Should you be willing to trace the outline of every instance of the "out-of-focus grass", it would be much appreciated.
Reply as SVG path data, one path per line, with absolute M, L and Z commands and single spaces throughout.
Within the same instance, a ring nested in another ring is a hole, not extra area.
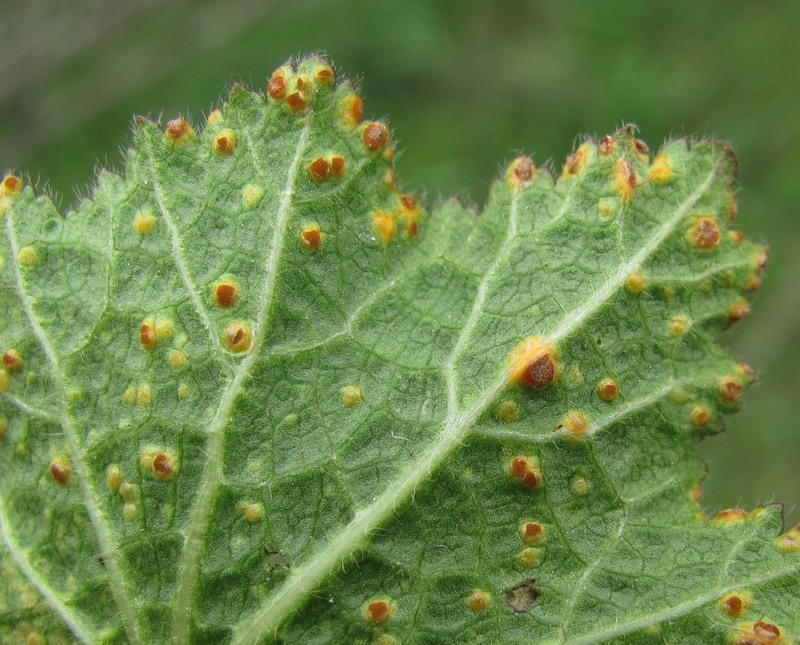
M 427 191 L 430 198 L 459 192 L 481 203 L 500 165 L 520 149 L 559 166 L 580 133 L 604 134 L 632 120 L 653 148 L 672 135 L 713 135 L 731 142 L 741 160 L 740 227 L 750 236 L 771 243 L 770 266 L 751 318 L 727 336 L 734 354 L 758 367 L 759 383 L 746 395 L 743 412 L 729 419 L 727 436 L 710 438 L 700 446 L 710 465 L 705 502 L 710 511 L 726 506 L 785 500 L 790 522 L 800 521 L 800 422 L 796 404 L 800 394 L 800 139 L 800 44 L 800 3 L 785 1 L 706 3 L 684 0 L 667 3 L 631 3 L 623 0 L 585 3 L 447 0 L 318 1 L 304 2 L 225 0 L 115 3 L 109 0 L 77 0 L 69 3 L 9 2 L 0 25 L 0 169 L 16 168 L 42 178 L 70 204 L 76 185 L 84 192 L 98 161 L 119 167 L 133 112 L 170 117 L 180 113 L 200 121 L 233 79 L 262 88 L 265 77 L 291 54 L 325 50 L 348 75 L 362 77 L 367 115 L 389 116 L 401 145 L 400 174 L 407 186 Z

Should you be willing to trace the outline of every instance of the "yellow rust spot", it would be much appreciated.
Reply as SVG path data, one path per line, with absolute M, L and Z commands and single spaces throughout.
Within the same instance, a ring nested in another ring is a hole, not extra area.
M 315 252 L 319 250 L 324 241 L 324 235 L 321 231 L 319 225 L 315 224 L 311 224 L 303 227 L 300 233 L 300 241 L 302 246 L 307 250 L 311 252 Z
M 564 426 L 574 438 L 579 438 L 585 437 L 589 428 L 589 422 L 585 415 L 579 412 L 570 412 L 567 416 L 564 422 Z
M 545 531 L 544 527 L 541 523 L 534 521 L 524 521 L 518 528 L 520 538 L 527 544 L 532 545 L 541 543 L 545 537 Z
M 421 210 L 416 199 L 408 195 L 400 195 L 398 198 L 398 217 L 405 225 L 406 233 L 411 237 L 416 237 L 418 234 L 418 223 L 421 216 Z
M 377 151 L 381 149 L 388 143 L 389 133 L 387 126 L 380 122 L 372 122 L 365 127 L 362 134 L 362 140 L 367 149 L 371 151 Z
M 139 342 L 144 349 L 150 350 L 154 350 L 157 344 L 157 336 L 154 323 L 152 319 L 147 319 L 140 324 L 139 333 Z
M 132 386 L 128 386 L 123 394 L 123 400 L 126 404 L 130 405 L 134 405 L 137 400 L 137 391 L 136 387 Z
M 348 407 L 352 407 L 358 404 L 362 401 L 363 394 L 361 388 L 355 385 L 348 385 L 341 388 L 340 395 L 344 406 Z
M 729 323 L 734 323 L 739 321 L 751 313 L 751 308 L 749 303 L 743 299 L 739 299 L 728 309 L 728 319 Z
M 241 321 L 233 321 L 227 325 L 223 333 L 223 339 L 227 348 L 234 353 L 243 353 L 249 351 L 252 345 L 252 333 L 250 325 Z
M 123 519 L 127 522 L 132 522 L 136 520 L 138 516 L 138 508 L 137 504 L 130 502 L 124 504 L 122 512 Z
M 563 167 L 561 177 L 566 178 L 580 174 L 586 167 L 588 160 L 588 147 L 584 144 L 571 154 L 567 158 Z
M 620 204 L 618 198 L 608 197 L 600 199 L 597 204 L 597 209 L 601 216 L 606 217 L 610 217 L 619 212 Z
M 725 526 L 730 525 L 739 524 L 745 521 L 749 515 L 744 509 L 736 508 L 729 508 L 721 511 L 716 515 L 713 521 L 716 524 Z
M 237 137 L 233 131 L 229 129 L 224 129 L 217 134 L 214 138 L 212 146 L 214 153 L 221 156 L 228 156 L 233 153 L 237 145 Z
M 626 281 L 626 289 L 633 294 L 637 295 L 643 292 L 646 286 L 646 283 L 643 277 L 639 274 L 631 274 Z
M 649 154 L 650 152 L 649 147 L 643 140 L 637 139 L 633 139 L 631 143 L 634 153 L 640 161 L 647 163 L 649 162 Z
M 507 372 L 507 381 L 512 384 L 522 384 L 533 389 L 541 389 L 550 385 L 558 378 L 558 369 L 554 346 L 544 343 L 540 337 L 530 337 L 521 342 L 510 354 Z
M 693 224 L 686 232 L 685 238 L 690 245 L 702 250 L 714 250 L 719 246 L 720 236 L 720 231 L 715 218 L 711 216 L 701 216 L 695 220 Z
M 49 472 L 54 482 L 58 485 L 63 487 L 69 484 L 71 476 L 71 471 L 65 459 L 61 457 L 56 457 L 51 462 L 49 466 Z
M 178 386 L 177 395 L 179 400 L 184 400 L 188 398 L 191 393 L 191 387 L 187 384 L 183 383 Z
M 638 185 L 638 179 L 635 171 L 629 162 L 624 159 L 619 159 L 615 165 L 613 180 L 613 185 L 623 204 L 626 204 L 632 197 L 635 189 Z
M 502 422 L 507 423 L 517 421 L 519 417 L 519 407 L 516 402 L 509 400 L 504 400 L 498 404 L 496 411 L 496 418 Z
M 602 380 L 598 383 L 597 390 L 599 397 L 604 401 L 611 402 L 617 399 L 619 395 L 619 386 L 615 379 L 609 377 Z
M 335 78 L 335 73 L 331 66 L 327 64 L 322 64 L 316 67 L 313 73 L 315 81 L 322 85 L 328 85 L 334 82 Z
M 506 173 L 506 181 L 509 186 L 517 190 L 519 190 L 531 184 L 536 172 L 536 168 L 531 158 L 526 156 L 521 156 L 512 161 Z
M 133 484 L 129 482 L 123 481 L 120 485 L 118 492 L 121 498 L 126 501 L 131 502 L 138 500 L 138 491 L 137 487 Z
M 467 599 L 467 604 L 471 611 L 477 614 L 483 612 L 488 609 L 491 604 L 491 597 L 488 592 L 481 590 L 474 590 Z
M 776 538 L 778 549 L 784 553 L 794 553 L 800 551 L 800 523 Z
M 366 621 L 373 624 L 382 624 L 391 618 L 395 611 L 394 603 L 388 598 L 380 598 L 369 601 L 365 606 L 363 611 Z
M 719 602 L 721 611 L 728 616 L 736 618 L 740 617 L 744 612 L 752 606 L 752 595 L 746 592 L 727 593 Z
M 251 524 L 255 524 L 263 520 L 265 509 L 261 503 L 247 501 L 243 501 L 238 504 L 238 509 L 245 521 Z
M 529 547 L 524 549 L 518 554 L 517 559 L 520 566 L 527 568 L 532 568 L 538 566 L 541 560 L 541 554 L 539 550 L 534 548 Z
M 736 230 L 728 230 L 728 237 L 735 245 L 739 246 L 744 242 L 745 238 L 744 234 L 740 231 Z
M 373 213 L 372 226 L 373 230 L 379 238 L 384 246 L 387 246 L 395 234 L 397 227 L 396 219 L 394 215 L 384 211 L 378 210 Z
M 396 174 L 395 170 L 390 168 L 386 172 L 384 176 L 384 186 L 391 191 L 395 191 L 396 178 Z
M 346 127 L 353 128 L 361 121 L 363 114 L 363 102 L 361 98 L 353 94 L 344 98 L 341 103 L 339 109 L 340 120 Z
M 707 426 L 711 418 L 710 410 L 705 405 L 697 404 L 692 409 L 690 416 L 691 421 L 694 426 L 699 428 Z
M 316 182 L 320 182 L 328 179 L 331 169 L 329 161 L 322 157 L 318 157 L 309 163 L 308 169 L 308 173 L 311 179 Z
M 175 330 L 174 322 L 170 319 L 157 319 L 155 326 L 155 334 L 158 341 L 168 340 L 173 337 Z
M 212 290 L 212 296 L 214 303 L 217 307 L 225 309 L 233 307 L 237 303 L 239 296 L 239 287 L 237 283 L 231 280 L 224 280 L 213 285 Z
M 242 190 L 242 203 L 246 206 L 251 208 L 257 205 L 262 199 L 264 192 L 263 188 L 248 183 Z
M 20 370 L 24 363 L 22 358 L 15 348 L 11 347 L 6 350 L 2 355 L 2 365 L 5 370 L 12 373 Z
M 27 246 L 20 249 L 18 255 L 18 261 L 21 266 L 26 267 L 30 267 L 34 265 L 37 261 L 37 253 L 35 249 L 31 246 Z
M 670 334 L 676 337 L 684 335 L 690 327 L 690 319 L 685 315 L 680 314 L 673 317 L 669 322 L 668 327 Z
M 591 486 L 587 479 L 581 477 L 577 477 L 572 483 L 572 489 L 575 494 L 579 496 L 586 496 L 590 492 Z
M 543 478 L 537 462 L 534 458 L 524 455 L 518 455 L 511 458 L 507 465 L 507 473 L 525 487 L 533 489 L 538 488 L 543 484 Z
M 13 197 L 19 194 L 23 187 L 23 181 L 18 177 L 10 173 L 5 175 L 1 185 L 0 183 L 0 197 Z
M 719 381 L 719 395 L 722 402 L 729 404 L 735 404 L 738 400 L 742 392 L 743 388 L 741 381 L 739 379 L 731 377 L 725 377 Z
M 188 359 L 186 354 L 182 350 L 176 349 L 171 349 L 168 354 L 167 359 L 170 366 L 174 369 L 178 369 L 186 365 Z
M 223 117 L 222 113 L 220 109 L 213 109 L 209 114 L 207 118 L 207 125 L 214 125 L 218 123 Z
M 117 492 L 122 484 L 122 476 L 121 471 L 118 465 L 112 465 L 107 468 L 106 475 L 106 482 L 109 489 L 113 492 Z
M 138 388 L 136 397 L 136 401 L 139 406 L 144 408 L 150 406 L 152 399 L 152 392 L 150 384 L 144 384 Z
M 673 177 L 673 172 L 670 160 L 668 156 L 664 154 L 658 154 L 655 158 L 648 172 L 648 177 L 651 182 L 656 185 L 666 185 L 670 183 Z
M 166 141 L 176 148 L 181 147 L 196 137 L 195 131 L 187 121 L 181 118 L 177 118 L 169 121 L 164 133 Z

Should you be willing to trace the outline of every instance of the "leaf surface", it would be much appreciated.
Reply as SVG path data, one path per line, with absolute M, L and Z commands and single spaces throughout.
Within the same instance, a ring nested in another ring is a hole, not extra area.
M 420 198 L 398 190 L 387 126 L 361 119 L 361 103 L 349 81 L 336 82 L 328 62 L 314 56 L 276 70 L 265 97 L 237 86 L 199 134 L 181 119 L 165 128 L 139 118 L 123 176 L 101 171 L 91 197 L 67 215 L 9 174 L 2 187 L 2 322 L 0 520 L 5 546 L 1 563 L 11 591 L 0 596 L 0 627 L 9 639 L 72 637 L 85 642 L 176 643 L 403 643 L 790 642 L 800 630 L 800 529 L 784 532 L 779 507 L 725 511 L 709 522 L 698 501 L 704 467 L 694 450 L 697 439 L 720 428 L 754 374 L 717 345 L 718 333 L 750 311 L 745 293 L 758 286 L 765 252 L 730 229 L 736 164 L 730 149 L 710 141 L 672 141 L 654 157 L 630 129 L 579 146 L 558 177 L 520 156 L 494 185 L 482 214 L 451 199 L 427 213 Z

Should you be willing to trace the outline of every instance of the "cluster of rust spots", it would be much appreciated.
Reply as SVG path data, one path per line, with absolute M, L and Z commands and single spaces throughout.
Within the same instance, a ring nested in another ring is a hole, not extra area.
M 738 524 L 746 520 L 749 514 L 744 509 L 736 508 L 729 508 L 721 511 L 714 517 L 714 523 L 720 525 L 724 526 Z
M 485 611 L 491 606 L 491 595 L 487 592 L 483 590 L 474 590 L 467 599 L 467 603 L 470 610 L 477 614 Z
M 509 186 L 518 190 L 530 185 L 536 173 L 536 168 L 534 163 L 530 157 L 526 156 L 521 156 L 512 161 L 506 173 L 506 180 Z
M 669 156 L 665 154 L 660 154 L 655 157 L 648 171 L 648 177 L 651 183 L 658 185 L 668 185 L 672 180 L 673 176 L 673 172 Z
M 372 122 L 365 127 L 362 134 L 362 140 L 367 149 L 374 152 L 382 149 L 388 143 L 389 133 L 387 126 L 383 123 L 379 122 Z
M 730 593 L 724 596 L 720 601 L 720 607 L 723 613 L 730 617 L 737 618 L 741 616 L 752 604 L 752 598 L 749 593 L 742 592 L 738 593 Z
M 508 463 L 508 473 L 522 485 L 527 488 L 534 489 L 539 488 L 543 482 L 543 478 L 541 472 L 535 459 L 529 456 L 519 455 L 510 459 Z
M 615 379 L 609 377 L 600 381 L 597 387 L 598 396 L 604 401 L 611 402 L 617 399 L 619 395 L 619 386 Z
M 267 93 L 270 99 L 276 102 L 282 103 L 293 113 L 303 113 L 309 106 L 316 88 L 320 85 L 326 85 L 332 83 L 335 79 L 332 68 L 326 64 L 321 64 L 314 72 L 313 77 L 303 73 L 297 75 L 290 66 L 286 65 L 280 67 L 274 71 L 267 83 Z
M 632 197 L 639 182 L 636 172 L 630 163 L 624 159 L 619 159 L 615 165 L 613 181 L 614 188 L 621 200 L 625 205 Z
M 309 177 L 316 182 L 321 182 L 331 178 L 342 178 L 346 172 L 346 160 L 340 155 L 333 155 L 329 158 L 321 157 L 317 157 L 310 162 L 308 168 Z
M 381 241 L 384 246 L 387 246 L 396 233 L 397 227 L 396 217 L 393 213 L 381 210 L 377 210 L 373 212 L 372 221 L 372 229 Z
M 58 485 L 63 487 L 69 484 L 71 476 L 71 471 L 68 465 L 64 459 L 60 457 L 56 457 L 51 462 L 49 466 L 49 472 L 54 482 Z
M 546 343 L 539 337 L 531 337 L 521 342 L 510 355 L 507 376 L 509 383 L 520 384 L 535 390 L 542 389 L 552 384 L 558 376 L 558 368 L 553 346 Z
M 758 621 L 754 623 L 741 623 L 736 626 L 737 631 L 732 642 L 735 645 L 775 645 L 786 642 L 782 638 L 781 630 L 777 625 L 764 621 Z
M 307 250 L 313 253 L 320 249 L 324 240 L 324 235 L 321 231 L 320 227 L 316 224 L 312 224 L 302 227 L 300 234 L 300 241 L 302 246 Z
M 343 405 L 346 407 L 353 407 L 357 405 L 362 401 L 363 395 L 361 388 L 355 385 L 348 385 L 341 388 L 340 393 Z
M 213 152 L 221 156 L 230 156 L 235 150 L 237 143 L 237 138 L 234 132 L 229 129 L 224 129 L 217 134 L 213 139 L 212 148 Z
M 532 545 L 541 543 L 545 537 L 545 528 L 540 522 L 534 521 L 524 521 L 519 525 L 518 530 L 520 537 L 525 544 Z
M 179 147 L 190 141 L 196 137 L 196 133 L 190 124 L 184 118 L 177 118 L 169 121 L 164 132 L 165 138 L 173 147 Z
M 11 347 L 6 349 L 2 356 L 2 365 L 5 370 L 11 373 L 19 371 L 23 365 L 23 359 L 15 348 Z
M 364 616 L 367 621 L 372 624 L 380 624 L 384 623 L 391 618 L 395 610 L 393 603 L 388 599 L 382 598 L 370 601 L 364 608 Z
M 776 543 L 780 551 L 784 553 L 794 553 L 800 550 L 800 524 L 798 524 L 781 535 L 776 539 Z
M 253 341 L 252 332 L 250 325 L 241 321 L 233 321 L 227 325 L 223 333 L 223 339 L 226 346 L 232 353 L 243 353 L 250 350 Z
M 687 241 L 693 246 L 699 249 L 707 251 L 716 249 L 719 245 L 720 239 L 720 230 L 715 218 L 711 216 L 702 216 L 697 218 L 686 234 Z
M 129 405 L 137 405 L 144 408 L 149 407 L 152 400 L 152 393 L 151 386 L 146 383 L 139 386 L 138 388 L 132 385 L 127 387 L 123 395 L 123 401 Z
M 419 220 L 421 216 L 421 210 L 416 199 L 409 195 L 400 195 L 398 198 L 398 218 L 404 223 L 406 232 L 409 237 L 414 238 L 418 237 L 419 227 Z
M 225 280 L 215 284 L 212 288 L 212 296 L 214 304 L 218 307 L 224 309 L 228 309 L 234 307 L 238 301 L 239 295 L 239 287 L 237 283 L 231 280 Z

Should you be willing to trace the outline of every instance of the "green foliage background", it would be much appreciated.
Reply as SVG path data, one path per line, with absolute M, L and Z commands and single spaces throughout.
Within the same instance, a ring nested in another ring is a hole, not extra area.
M 193 0 L 115 2 L 111 0 L 37 1 L 5 1 L 0 31 L 0 170 L 17 169 L 48 182 L 66 205 L 85 189 L 97 163 L 119 167 L 133 113 L 189 116 L 198 124 L 234 79 L 261 89 L 270 72 L 291 54 L 324 51 L 351 77 L 364 77 L 365 115 L 389 116 L 403 153 L 397 167 L 406 186 L 426 191 L 430 201 L 456 192 L 481 204 L 498 169 L 519 150 L 559 166 L 575 144 L 575 133 L 606 134 L 624 122 L 636 122 L 650 143 L 683 134 L 713 135 L 733 144 L 741 161 L 738 226 L 751 238 L 770 243 L 770 265 L 752 317 L 726 337 L 737 356 L 757 367 L 760 383 L 748 391 L 743 412 L 729 419 L 727 435 L 706 440 L 701 448 L 711 468 L 704 499 L 708 510 L 780 500 L 786 502 L 788 523 L 800 521 L 800 417 L 797 412 L 800 383 L 800 101 L 800 2 L 768 1 L 632 3 L 625 0 L 588 2 L 496 0 L 308 0 Z

